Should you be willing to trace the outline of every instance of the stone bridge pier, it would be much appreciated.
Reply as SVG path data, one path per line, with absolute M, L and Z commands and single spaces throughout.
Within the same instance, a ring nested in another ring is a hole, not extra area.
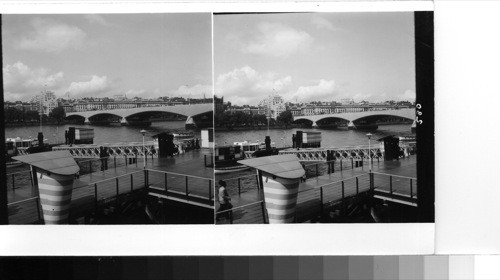
M 91 124 L 91 123 L 88 117 L 85 117 L 84 124 Z
M 128 125 L 128 122 L 125 117 L 122 117 L 120 121 L 120 124 L 123 125 Z

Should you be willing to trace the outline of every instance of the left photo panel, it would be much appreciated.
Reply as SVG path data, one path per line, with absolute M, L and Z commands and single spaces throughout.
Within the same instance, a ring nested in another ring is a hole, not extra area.
M 212 34 L 212 13 L 172 13 L 168 14 L 85 14 L 51 15 L 2 15 L 3 89 L 6 181 L 2 185 L 2 195 L 6 197 L 7 224 L 33 224 L 214 224 L 213 115 Z

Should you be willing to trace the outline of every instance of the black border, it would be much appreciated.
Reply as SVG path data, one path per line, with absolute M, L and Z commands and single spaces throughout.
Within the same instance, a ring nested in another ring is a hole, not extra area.
M 435 219 L 435 169 L 434 104 L 435 83 L 434 78 L 434 12 L 414 12 L 415 29 L 415 33 L 416 101 L 416 126 L 417 149 L 417 171 L 418 203 L 418 217 L 419 222 L 433 223 Z

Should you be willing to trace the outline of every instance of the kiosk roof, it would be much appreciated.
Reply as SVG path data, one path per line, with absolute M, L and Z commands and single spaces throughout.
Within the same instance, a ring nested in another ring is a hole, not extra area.
M 20 156 L 13 157 L 13 159 L 22 162 L 27 163 L 41 169 L 55 174 L 62 175 L 73 175 L 77 173 L 80 169 L 76 162 L 72 156 L 69 151 L 64 150 L 62 151 L 55 151 L 38 153 Z
M 278 155 L 274 156 L 270 156 L 251 159 L 237 161 L 240 163 L 246 165 L 282 178 L 290 179 L 294 179 L 302 177 L 305 173 L 305 171 L 295 155 Z

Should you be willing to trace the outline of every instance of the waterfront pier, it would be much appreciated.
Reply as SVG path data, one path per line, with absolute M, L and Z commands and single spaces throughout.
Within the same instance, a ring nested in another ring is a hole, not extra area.
M 193 151 L 171 158 L 163 158 L 150 161 L 144 166 L 143 162 L 117 166 L 109 165 L 107 169 L 98 170 L 80 176 L 74 180 L 69 218 L 71 223 L 92 223 L 99 213 L 106 213 L 120 209 L 125 210 L 138 201 L 153 197 L 164 205 L 169 206 L 175 205 L 192 209 L 205 218 L 203 223 L 213 223 L 213 168 L 204 166 L 204 157 L 212 155 L 209 150 L 203 149 Z M 40 201 L 37 188 L 29 180 L 24 184 L 13 185 L 8 190 L 8 202 L 9 224 L 38 224 L 43 223 Z M 175 213 L 162 213 L 166 215 L 172 215 Z
M 336 172 L 326 171 L 319 175 L 314 174 L 315 170 L 325 170 L 326 163 L 317 163 L 306 166 L 307 173 L 313 173 L 304 181 L 300 182 L 299 186 L 295 218 L 295 223 L 314 222 L 343 222 L 343 218 L 336 214 L 339 209 L 347 215 L 361 210 L 357 209 L 367 201 L 373 199 L 383 202 L 389 202 L 396 207 L 405 207 L 416 210 L 417 202 L 416 155 L 402 159 L 389 161 L 374 162 L 371 174 L 368 169 L 368 162 L 357 168 L 349 168 L 341 170 L 337 167 Z M 260 224 L 269 222 L 265 208 L 264 191 L 259 186 L 257 175 L 250 175 L 243 178 L 225 179 L 230 193 L 233 206 L 231 220 L 217 220 L 217 224 L 233 223 L 238 224 Z M 241 183 L 246 181 L 251 187 L 241 191 Z M 351 208 L 354 204 L 359 206 Z

